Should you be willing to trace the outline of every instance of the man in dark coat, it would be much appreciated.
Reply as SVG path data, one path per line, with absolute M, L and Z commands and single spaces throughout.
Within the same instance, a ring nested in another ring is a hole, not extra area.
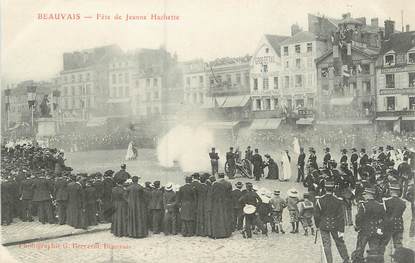
M 366 152 L 366 149 L 364 148 L 362 148 L 360 154 L 360 166 L 363 166 L 369 164 L 369 158 Z
M 103 213 L 106 211 L 110 210 L 112 206 L 111 196 L 112 194 L 112 189 L 115 185 L 115 183 L 112 177 L 112 176 L 114 172 L 111 170 L 107 170 L 104 174 L 103 186 L 102 203 L 102 209 Z M 108 220 L 112 220 L 109 218 L 105 219 Z
M 186 177 L 185 181 L 186 183 L 185 185 L 181 186 L 177 194 L 176 201 L 177 205 L 179 208 L 180 216 L 182 223 L 182 235 L 185 237 L 189 237 L 194 235 L 195 229 L 195 212 L 196 204 L 195 200 L 196 200 L 195 192 L 191 184 L 192 180 L 192 177 Z
M 358 211 L 356 215 L 355 224 L 355 229 L 358 233 L 355 251 L 352 254 L 352 260 L 357 263 L 361 262 L 383 262 L 384 258 L 381 240 L 382 242 L 383 221 L 385 217 L 385 211 L 383 205 L 375 200 L 376 189 L 371 188 L 366 188 L 364 191 L 364 197 L 366 201 L 360 203 L 358 207 Z M 368 243 L 369 246 L 368 257 L 367 261 L 365 261 L 363 256 L 365 251 L 365 248 Z M 369 261 L 369 258 L 378 259 Z
M 314 170 L 318 170 L 319 168 L 317 163 L 317 159 L 316 152 L 314 149 L 315 148 L 310 147 L 309 150 L 309 154 L 310 152 L 307 163 L 308 170 L 308 174 L 311 174 Z
M 218 173 L 218 164 L 219 156 L 217 152 L 216 153 L 215 148 L 212 148 L 210 153 L 209 154 L 210 159 L 211 163 L 212 173 L 214 175 Z
M 394 184 L 389 187 L 391 197 L 387 198 L 383 198 L 383 204 L 386 211 L 384 235 L 382 242 L 383 253 L 391 238 L 393 241 L 393 245 L 395 249 L 403 246 L 402 242 L 403 238 L 404 227 L 403 214 L 406 208 L 406 204 L 404 200 L 400 198 L 401 194 L 401 189 L 398 184 Z
M 54 220 L 52 209 L 52 203 L 51 196 L 53 187 L 50 181 L 46 179 L 43 173 L 38 176 L 38 178 L 34 179 L 32 187 L 34 192 L 33 193 L 33 202 L 35 202 L 38 208 L 38 214 L 39 220 L 42 224 L 46 224 L 48 222 L 53 224 Z
M 242 191 L 241 190 L 243 185 L 242 182 L 237 182 L 235 185 L 236 189 L 232 190 L 232 194 L 233 214 L 233 231 L 238 230 L 242 230 L 243 224 L 243 210 L 242 212 L 243 207 L 241 205 L 239 201 L 242 195 Z
M 127 231 L 129 237 L 140 238 L 146 237 L 148 235 L 147 220 L 147 215 L 144 192 L 144 188 L 138 184 L 139 176 L 132 176 L 132 184 L 126 188 L 126 197 L 128 205 L 127 218 Z
M 13 220 L 12 211 L 13 198 L 12 195 L 11 183 L 8 181 L 12 179 L 6 178 L 7 179 L 2 179 L 1 184 L 1 214 L 2 224 L 7 225 L 11 224 Z
M 356 148 L 352 148 L 352 155 L 350 157 L 350 162 L 353 174 L 354 180 L 357 181 L 358 177 L 358 167 L 359 167 L 358 163 L 359 155 L 358 156 Z
M 245 224 L 245 228 L 243 233 L 244 237 L 248 238 L 252 238 L 252 226 L 256 226 L 263 231 L 262 232 L 265 236 L 267 233 L 267 231 L 263 223 L 259 218 L 258 210 L 254 212 L 250 214 L 248 214 L 244 212 Z M 262 201 L 258 194 L 253 190 L 253 186 L 252 183 L 248 182 L 246 184 L 246 190 L 242 191 L 242 195 L 239 200 L 240 203 L 242 207 L 244 207 L 248 205 L 253 206 L 257 209 L 259 205 Z
M 317 199 L 315 209 L 315 213 L 314 218 L 316 227 L 320 229 L 322 241 L 323 241 L 324 252 L 328 263 L 332 263 L 333 259 L 331 249 L 331 243 L 330 238 L 332 237 L 335 242 L 340 255 L 344 262 L 349 262 L 349 257 L 348 253 L 343 236 L 345 224 L 344 215 L 343 201 L 334 195 L 333 191 L 335 186 L 333 181 L 325 181 L 326 194 Z
M 76 178 L 76 176 L 75 175 L 71 175 L 71 182 L 69 182 L 67 187 L 68 195 L 67 209 L 66 213 L 67 217 L 67 221 L 66 219 L 67 224 L 75 228 L 80 228 L 82 227 L 81 216 L 81 210 L 83 205 L 82 202 L 82 186 L 80 182 L 81 178 Z
M 20 189 L 20 198 L 22 202 L 22 220 L 25 221 L 33 221 L 32 214 L 32 210 L 33 189 L 32 184 L 33 186 L 33 181 L 34 175 L 33 178 L 28 174 L 26 179 L 25 179 L 21 182 Z
M 127 220 L 128 206 L 127 202 L 125 198 L 125 192 L 126 190 L 121 183 L 117 183 L 115 187 L 112 190 L 112 195 L 111 199 L 113 203 L 115 213 L 112 214 L 111 229 L 111 233 L 119 237 L 128 236 L 127 225 Z
M 97 225 L 97 216 L 96 218 L 97 210 L 97 192 L 95 188 L 92 184 L 92 180 L 88 180 L 85 182 L 83 207 L 85 211 L 84 212 L 84 219 L 83 226 L 86 227 L 90 226 Z
M 339 164 L 340 164 L 340 165 L 344 163 L 347 164 L 348 162 L 347 151 L 346 149 L 342 149 L 341 152 L 342 156 L 341 156 Z
M 229 178 L 233 178 L 234 172 L 236 168 L 236 157 L 234 152 L 233 151 L 233 147 L 230 147 L 229 152 L 226 153 L 226 160 L 228 164 L 229 173 L 228 176 Z
M 298 169 L 297 182 L 303 182 L 304 180 L 304 176 L 305 158 L 306 156 L 304 152 L 304 148 L 300 148 L 300 153 L 298 157 L 297 166 Z
M 268 167 L 268 174 L 266 178 L 267 179 L 279 179 L 279 169 L 277 164 L 274 160 L 270 155 L 266 154 L 265 156 L 266 160 L 266 164 L 265 162 L 264 166 Z
M 177 219 L 176 194 L 173 190 L 173 186 L 172 183 L 168 183 L 165 187 L 165 190 L 163 194 L 163 206 L 165 211 L 164 216 L 164 231 L 165 235 L 167 235 L 171 234 L 176 235 L 177 233 Z
M 220 172 L 218 175 L 219 179 L 216 183 L 212 185 L 212 238 L 225 238 L 230 236 L 232 232 L 232 194 L 231 196 L 232 188 L 232 184 L 224 179 L 224 174 Z
M 67 190 L 68 183 L 68 179 L 65 175 L 61 177 L 57 177 L 56 180 L 54 187 L 54 194 L 57 206 L 58 222 L 62 225 L 66 223 L 66 215 L 68 196 L 68 188 Z
M 148 208 L 150 210 L 152 221 L 152 229 L 154 234 L 159 234 L 162 229 L 163 204 L 163 191 L 160 187 L 160 181 L 155 181 L 153 184 L 154 188 L 151 192 Z
M 127 172 L 126 171 L 126 164 L 122 164 L 121 166 L 121 170 L 115 173 L 114 176 L 114 181 L 117 183 L 124 184 L 127 179 L 131 178 L 131 175 Z
M 323 158 L 323 166 L 329 169 L 330 169 L 329 161 L 331 160 L 330 148 L 326 147 L 325 150 L 325 154 Z
M 208 218 L 207 206 L 208 204 L 208 187 L 206 184 L 207 177 L 206 175 L 202 175 L 201 177 L 200 175 L 200 181 L 193 185 L 194 187 L 195 192 L 196 196 L 196 213 L 195 228 L 195 232 L 196 236 L 203 236 L 203 237 L 208 235 L 208 227 L 207 225 L 209 221 Z
M 263 175 L 263 161 L 261 155 L 259 155 L 258 150 L 259 149 L 255 149 L 255 153 L 252 158 L 253 160 L 253 172 L 256 181 L 259 181 L 261 176 Z

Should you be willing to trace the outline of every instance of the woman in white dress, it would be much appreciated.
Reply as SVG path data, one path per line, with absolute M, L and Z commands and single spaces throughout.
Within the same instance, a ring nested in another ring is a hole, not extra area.
M 280 176 L 280 180 L 284 181 L 288 181 L 291 177 L 291 168 L 290 157 L 289 159 L 288 154 L 285 150 L 283 153 L 282 151 L 282 172 Z
M 134 150 L 133 142 L 131 141 L 128 146 L 127 153 L 125 159 L 126 160 L 133 160 L 137 158 L 136 154 Z

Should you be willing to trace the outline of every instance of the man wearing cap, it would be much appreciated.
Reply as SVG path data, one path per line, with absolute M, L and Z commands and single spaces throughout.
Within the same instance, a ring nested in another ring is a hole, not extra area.
M 286 208 L 287 204 L 285 200 L 280 196 L 280 192 L 279 190 L 275 190 L 274 192 L 274 196 L 271 198 L 270 203 L 272 207 L 272 211 L 271 215 L 273 219 L 273 223 L 271 224 L 272 232 L 278 233 L 281 231 L 282 234 L 286 234 L 285 233 L 282 226 L 282 216 L 284 208 Z
M 235 161 L 236 157 L 234 152 L 232 151 L 234 150 L 233 147 L 230 147 L 229 150 L 230 151 L 226 153 L 226 159 L 228 166 L 229 172 L 228 177 L 231 178 L 232 178 L 235 172 L 234 172 L 236 168 L 235 165 L 236 165 Z
M 259 181 L 261 176 L 262 176 L 263 172 L 263 161 L 261 156 L 258 152 L 258 149 L 255 149 L 254 151 L 255 153 L 252 158 L 253 162 L 253 174 L 255 177 L 255 181 Z
M 383 231 L 382 227 L 385 216 L 385 211 L 383 205 L 375 200 L 374 195 L 375 197 L 376 190 L 372 188 L 366 188 L 364 191 L 363 196 L 365 200 L 358 205 L 358 211 L 355 220 L 355 230 L 358 231 L 357 241 L 355 250 L 352 254 L 352 260 L 357 263 L 364 262 L 383 262 L 382 239 Z M 368 244 L 369 248 L 367 261 L 365 261 L 363 256 L 365 251 L 366 244 Z
M 61 177 L 57 177 L 54 186 L 54 194 L 57 205 L 57 209 L 58 219 L 59 224 L 62 225 L 66 223 L 66 213 L 68 197 L 68 191 L 67 187 L 68 185 L 68 181 L 66 176 L 59 176 Z
M 209 154 L 210 159 L 211 163 L 212 175 L 214 175 L 218 173 L 218 164 L 219 156 L 216 152 L 214 147 L 212 147 L 211 152 Z
M 315 209 L 315 213 L 314 217 L 316 226 L 320 231 L 327 263 L 332 263 L 333 259 L 331 249 L 331 242 L 330 235 L 334 240 L 337 248 L 340 255 L 344 262 L 349 262 L 349 255 L 343 238 L 345 225 L 343 204 L 342 200 L 335 196 L 333 192 L 335 186 L 333 181 L 326 181 L 325 184 L 326 193 L 317 199 Z
M 242 182 L 237 182 L 235 185 L 236 189 L 232 190 L 231 196 L 232 194 L 233 214 L 233 230 L 242 230 L 243 226 L 243 208 L 240 203 L 239 200 L 240 199 L 242 195 L 242 191 L 241 190 L 243 186 Z
M 243 232 L 244 237 L 252 238 L 252 226 L 256 226 L 263 231 L 261 232 L 266 235 L 267 231 L 264 226 L 264 225 L 260 220 L 256 209 L 258 205 L 262 201 L 258 194 L 254 191 L 252 183 L 248 182 L 246 184 L 246 190 L 239 200 L 239 201 L 244 208 L 245 228 Z
M 392 184 L 389 188 L 391 196 L 387 198 L 383 198 L 383 204 L 386 211 L 386 215 L 384 224 L 385 228 L 384 230 L 383 245 L 384 250 L 392 238 L 393 244 L 395 249 L 398 247 L 402 247 L 403 234 L 404 228 L 403 214 L 406 208 L 405 201 L 400 198 L 401 194 L 401 187 L 397 184 Z
M 51 196 L 53 189 L 52 185 L 42 172 L 42 174 L 39 177 L 35 179 L 32 186 L 33 190 L 33 202 L 37 205 L 38 209 L 38 214 L 39 220 L 42 224 L 46 224 L 46 222 L 53 223 L 54 219 L 52 209 L 52 203 Z
M 351 166 L 353 171 L 353 175 L 355 179 L 355 182 L 358 178 L 358 162 L 359 156 L 357 152 L 356 148 L 352 148 L 352 153 L 350 158 Z
M 185 185 L 181 186 L 177 194 L 176 199 L 177 206 L 179 207 L 180 216 L 182 223 L 182 235 L 185 237 L 189 237 L 194 235 L 195 231 L 195 220 L 196 198 L 196 193 L 191 185 L 192 179 L 191 175 L 185 178 Z
M 32 176 L 29 174 L 27 174 L 27 178 L 22 181 L 20 187 L 20 198 L 22 201 L 22 220 L 25 221 L 33 221 L 32 214 L 32 206 L 33 192 L 33 188 L 32 188 L 34 176 Z
M 304 152 L 304 148 L 301 147 L 300 149 L 300 153 L 298 157 L 297 163 L 298 173 L 297 178 L 297 182 L 303 182 L 304 180 L 304 174 L 305 158 L 306 156 Z
M 325 150 L 325 154 L 323 158 L 323 166 L 327 168 L 331 168 L 330 167 L 329 161 L 331 160 L 330 148 L 326 147 Z

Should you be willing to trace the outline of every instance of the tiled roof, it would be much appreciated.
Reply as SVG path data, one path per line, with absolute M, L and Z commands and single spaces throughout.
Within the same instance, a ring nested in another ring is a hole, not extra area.
M 289 36 L 273 35 L 266 34 L 265 36 L 268 41 L 274 50 L 278 55 L 280 55 L 280 51 L 281 43 L 282 42 L 287 39 L 289 38 Z
M 410 31 L 412 32 L 395 33 L 391 35 L 389 40 L 384 41 L 382 44 L 381 51 L 380 53 L 383 54 L 387 53 L 388 51 L 393 50 L 396 52 L 401 53 L 405 53 L 412 48 L 415 47 L 415 31 Z
M 280 43 L 280 46 L 288 45 L 296 43 L 308 42 L 313 41 L 317 39 L 317 36 L 314 34 L 310 32 L 306 31 L 302 31 L 287 39 Z

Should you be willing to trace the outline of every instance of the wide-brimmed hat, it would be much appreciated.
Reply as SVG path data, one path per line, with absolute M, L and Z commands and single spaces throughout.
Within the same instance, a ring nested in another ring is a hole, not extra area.
M 173 184 L 171 183 L 167 183 L 165 187 L 166 192 L 167 191 L 171 191 L 173 188 Z
M 256 207 L 252 205 L 248 205 L 248 204 L 244 206 L 243 211 L 246 214 L 251 214 L 255 213 L 256 209 Z
M 298 191 L 294 188 L 290 189 L 289 189 L 287 193 L 289 197 L 298 197 Z
M 280 195 L 280 191 L 279 190 L 275 190 L 274 193 L 274 195 Z

